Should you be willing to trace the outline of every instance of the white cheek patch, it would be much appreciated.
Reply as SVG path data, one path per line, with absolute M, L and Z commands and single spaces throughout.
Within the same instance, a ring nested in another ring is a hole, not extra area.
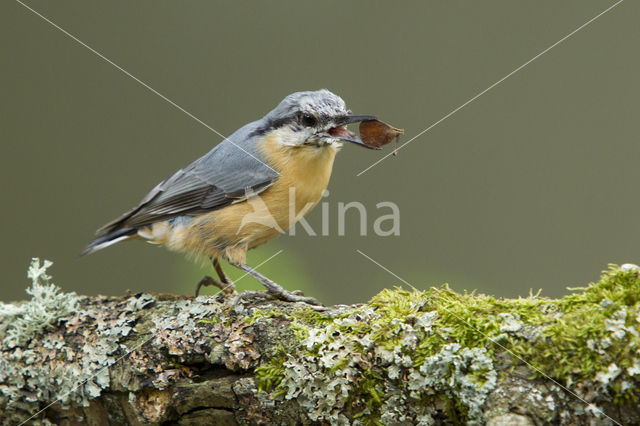
M 273 133 L 281 145 L 290 146 L 298 146 L 304 144 L 309 134 L 305 131 L 294 131 L 290 126 L 286 126 L 275 130 L 274 129 Z

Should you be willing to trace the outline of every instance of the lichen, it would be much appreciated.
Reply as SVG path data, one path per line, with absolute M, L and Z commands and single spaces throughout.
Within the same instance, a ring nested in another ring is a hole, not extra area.
M 619 267 L 612 265 L 603 274 L 600 280 L 584 288 L 576 288 L 579 292 L 555 301 L 547 300 L 543 306 L 551 313 L 545 317 L 540 339 L 517 344 L 514 349 L 520 353 L 534 365 L 565 384 L 582 383 L 590 387 L 601 387 L 617 400 L 629 398 L 636 400 L 637 387 L 624 386 L 618 374 L 612 374 L 618 370 L 627 370 L 629 376 L 636 379 L 640 378 L 633 369 L 634 365 L 640 361 L 640 322 L 638 318 L 640 311 L 640 279 L 637 265 L 626 264 Z
M 551 378 L 583 395 L 595 390 L 619 403 L 636 397 L 640 375 L 640 284 L 639 267 L 627 263 L 619 268 L 612 264 L 598 282 L 579 289 L 577 293 L 555 300 L 532 295 L 517 299 L 498 299 L 483 295 L 453 292 L 447 285 L 425 291 L 384 290 L 365 305 L 333 317 L 307 310 L 296 311 L 287 316 L 300 339 L 298 350 L 266 361 L 256 373 L 260 389 L 270 389 L 274 397 L 286 400 L 297 400 L 306 410 L 311 420 L 335 423 L 433 424 L 429 409 L 434 407 L 461 421 L 483 421 L 483 406 L 500 379 L 494 365 L 498 354 L 509 353 L 514 366 L 526 364 L 534 378 Z M 535 390 L 528 395 L 554 412 L 555 401 Z M 603 416 L 596 404 L 582 406 L 586 414 Z M 255 318 L 269 316 L 266 312 L 254 313 Z
M 219 304 L 212 299 L 202 296 L 192 300 L 179 300 L 172 307 L 172 312 L 162 312 L 152 318 L 153 326 L 150 331 L 154 337 L 153 344 L 168 348 L 169 355 L 182 355 L 188 352 L 203 352 L 202 346 L 204 339 L 199 323 L 205 321 L 209 318 L 217 318 L 216 314 L 219 308 Z
M 45 259 L 41 264 L 39 258 L 33 258 L 26 274 L 32 281 L 31 287 L 25 290 L 32 297 L 28 302 L 17 305 L 0 303 L 0 317 L 4 317 L 3 322 L 7 325 L 3 342 L 6 347 L 11 348 L 23 345 L 36 335 L 57 325 L 58 321 L 75 311 L 79 299 L 75 293 L 65 293 L 51 281 L 51 277 L 45 272 L 53 263 Z
M 99 299 L 95 305 L 88 304 L 87 299 L 81 298 L 74 293 L 65 293 L 51 282 L 52 278 L 46 272 L 53 262 L 34 258 L 29 268 L 28 275 L 33 284 L 26 292 L 32 296 L 29 301 L 17 305 L 1 304 L 0 309 L 4 329 L 0 331 L 2 342 L 0 353 L 0 406 L 14 413 L 16 421 L 38 410 L 38 402 L 44 406 L 48 403 L 58 401 L 65 407 L 71 403 L 87 407 L 90 399 L 95 398 L 110 385 L 110 374 L 107 368 L 115 363 L 117 359 L 114 355 L 120 347 L 120 340 L 129 335 L 137 319 L 133 314 L 154 302 L 153 296 L 143 294 L 127 298 L 117 310 L 106 311 L 101 308 Z
M 471 418 L 479 418 L 486 395 L 495 387 L 497 374 L 493 368 L 493 361 L 484 347 L 462 347 L 456 343 L 450 343 L 435 326 L 439 313 L 435 310 L 424 311 L 425 301 L 423 295 L 396 290 L 384 292 L 375 297 L 369 305 L 332 318 L 315 313 L 310 319 L 306 310 L 290 315 L 298 320 L 305 318 L 310 321 L 301 345 L 301 352 L 286 355 L 280 362 L 272 360 L 260 369 L 257 376 L 261 389 L 276 385 L 276 393 L 285 400 L 295 400 L 306 409 L 310 420 L 339 424 L 352 422 L 344 413 L 351 412 L 356 422 L 367 423 L 381 419 L 386 425 L 392 419 L 400 423 L 429 424 L 432 420 L 427 409 L 430 405 L 440 403 L 442 397 L 446 396 L 457 402 L 459 411 Z
M 102 395 L 107 388 L 131 397 L 129 406 L 142 421 L 156 421 L 171 411 L 148 411 L 145 404 L 160 401 L 163 407 L 173 404 L 174 388 L 211 368 L 240 373 L 243 386 L 233 386 L 236 397 L 250 398 L 268 417 L 319 422 L 333 424 L 395 424 L 482 423 L 508 412 L 512 406 L 525 407 L 537 422 L 568 421 L 573 415 L 605 419 L 602 409 L 610 410 L 612 400 L 621 405 L 636 400 L 640 382 L 640 269 L 636 265 L 610 266 L 599 281 L 557 300 L 532 295 L 517 299 L 499 299 L 479 294 L 454 292 L 446 285 L 424 291 L 384 290 L 363 306 L 336 306 L 321 312 L 298 304 L 271 301 L 230 303 L 221 298 L 185 298 L 166 295 L 137 294 L 122 298 L 81 298 L 52 287 L 46 263 L 34 262 L 29 274 L 33 281 L 30 301 L 14 305 L 0 305 L 4 320 L 0 324 L 0 405 L 2 412 L 19 411 L 21 415 L 9 420 L 19 422 L 51 402 L 61 400 L 56 407 L 87 406 L 92 399 Z M 240 410 L 235 414 L 256 420 Z M 572 394 L 562 392 L 561 385 L 569 388 Z

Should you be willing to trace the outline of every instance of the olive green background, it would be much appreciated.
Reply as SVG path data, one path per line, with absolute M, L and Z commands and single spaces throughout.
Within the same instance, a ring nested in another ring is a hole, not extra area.
M 381 289 L 402 283 L 355 251 L 359 249 L 420 289 L 447 281 L 454 287 L 505 296 L 527 295 L 532 287 L 551 297 L 566 293 L 565 287 L 594 281 L 608 263 L 640 262 L 638 135 L 640 3 L 628 0 L 489 91 L 362 176 L 355 175 L 391 150 L 378 152 L 347 145 L 338 156 L 330 185 L 331 236 L 282 236 L 250 254 L 249 263 L 255 265 L 283 250 L 260 270 L 289 289 L 300 288 L 328 303 L 364 301 Z M 405 142 L 614 3 L 610 1 L 529 1 L 302 2 L 30 1 L 26 3 L 223 134 L 261 116 L 292 91 L 328 88 L 343 97 L 354 112 L 374 115 L 406 131 Z M 189 293 L 209 266 L 195 265 L 180 255 L 139 242 L 118 245 L 84 258 L 77 257 L 97 227 L 136 204 L 155 184 L 214 146 L 222 139 L 16 2 L 7 0 L 0 3 L 2 187 L 1 300 L 23 299 L 28 261 L 35 256 L 52 260 L 54 280 L 66 290 L 117 295 L 130 290 Z M 359 221 L 351 214 L 345 237 L 336 236 L 337 202 L 361 201 L 368 207 L 370 232 L 380 201 L 394 201 L 401 209 L 400 237 L 358 236 Z M 309 215 L 311 226 L 320 231 L 320 208 Z M 255 281 L 244 277 L 243 288 L 260 288 Z

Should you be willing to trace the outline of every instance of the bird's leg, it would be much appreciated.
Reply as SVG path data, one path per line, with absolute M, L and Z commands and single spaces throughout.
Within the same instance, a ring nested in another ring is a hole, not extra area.
M 217 287 L 221 289 L 222 290 L 224 285 L 216 280 L 210 276 L 206 275 L 208 276 L 205 276 L 197 283 L 195 292 L 195 296 L 198 297 L 201 287 L 212 285 Z
M 218 258 L 213 258 L 212 261 L 215 270 L 220 280 L 220 282 L 216 280 L 210 276 L 206 276 L 201 279 L 198 283 L 196 287 L 196 297 L 199 295 L 200 287 L 212 285 L 217 287 L 227 296 L 233 295 L 235 292 L 235 286 L 233 282 L 227 278 L 223 271 Z
M 212 262 L 215 270 L 219 277 L 221 282 L 225 284 L 228 284 L 235 289 L 235 286 L 233 282 L 227 278 L 220 264 L 219 259 L 220 258 L 214 258 Z
M 301 302 L 313 305 L 317 305 L 321 306 L 322 304 L 314 298 L 310 297 L 305 297 L 298 294 L 295 294 L 286 290 L 276 283 L 258 272 L 254 269 L 245 264 L 229 262 L 234 266 L 241 269 L 261 283 L 267 290 L 269 295 L 270 295 L 277 299 L 294 302 Z M 249 296 L 255 295 L 255 292 L 247 292 Z M 241 296 L 245 294 L 244 292 Z

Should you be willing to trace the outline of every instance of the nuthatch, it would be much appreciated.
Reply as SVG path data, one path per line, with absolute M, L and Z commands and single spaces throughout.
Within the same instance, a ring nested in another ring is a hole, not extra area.
M 275 297 L 285 300 L 319 304 L 315 299 L 291 293 L 246 264 L 246 251 L 269 241 L 291 226 L 319 202 L 329 181 L 335 156 L 344 141 L 371 148 L 346 128 L 347 124 L 375 119 L 372 115 L 352 115 L 340 97 L 325 89 L 317 91 L 296 92 L 288 96 L 274 109 L 262 118 L 243 126 L 206 154 L 180 170 L 158 185 L 142 199 L 139 205 L 98 230 L 96 238 L 88 245 L 83 254 L 89 254 L 124 240 L 139 239 L 165 246 L 173 250 L 210 258 L 221 282 L 207 276 L 198 284 L 196 295 L 201 285 L 215 285 L 232 294 L 235 288 L 225 275 L 219 263 L 219 257 L 254 277 Z M 261 203 L 251 202 L 258 197 Z M 256 204 L 265 207 L 256 210 Z

